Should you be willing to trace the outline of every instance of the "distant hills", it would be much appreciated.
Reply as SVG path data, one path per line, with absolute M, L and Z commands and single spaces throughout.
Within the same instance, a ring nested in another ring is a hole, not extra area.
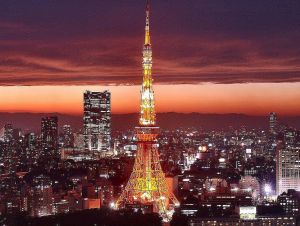
M 189 128 L 193 127 L 196 128 L 202 128 L 206 130 L 218 130 L 222 129 L 227 130 L 230 126 L 234 128 L 239 128 L 244 125 L 248 128 L 257 128 L 268 129 L 268 116 L 252 116 L 241 114 L 212 114 L 190 113 L 186 114 L 182 113 L 172 113 L 157 113 L 158 126 L 164 129 Z M 12 123 L 15 128 L 20 128 L 26 130 L 38 132 L 40 129 L 40 122 L 42 117 L 54 115 L 58 116 L 59 120 L 59 126 L 66 124 L 70 124 L 76 131 L 82 128 L 83 121 L 82 116 L 78 116 L 56 113 L 0 113 L 0 128 L 2 128 L 5 123 Z M 112 125 L 113 131 L 122 131 L 134 128 L 138 122 L 138 113 L 133 113 L 131 114 L 116 114 L 112 115 Z M 280 123 L 300 129 L 300 116 L 280 117 L 278 117 Z

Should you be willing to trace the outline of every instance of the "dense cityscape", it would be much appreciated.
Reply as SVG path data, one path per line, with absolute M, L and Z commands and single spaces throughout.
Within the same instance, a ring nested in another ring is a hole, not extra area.
M 108 89 L 100 91 L 86 90 L 82 95 L 82 121 L 80 129 L 74 128 L 69 124 L 60 125 L 60 117 L 53 114 L 40 118 L 40 127 L 37 131 L 21 128 L 9 121 L 0 126 L 0 225 L 7 226 L 74 226 L 78 225 L 91 226 L 142 226 L 168 225 L 173 226 L 261 226 L 300 225 L 300 130 L 294 125 L 287 125 L 280 120 L 281 116 L 274 111 L 265 116 L 267 127 L 249 128 L 243 125 L 215 130 L 196 127 L 179 127 L 173 130 L 158 126 L 154 98 L 152 71 L 152 45 L 150 37 L 150 1 L 147 1 L 145 13 L 145 36 L 142 54 L 143 80 L 142 80 L 139 117 L 135 127 L 124 130 L 113 130 L 113 122 L 111 104 L 115 94 Z
M 280 124 L 275 113 L 269 113 L 269 130 L 258 130 L 242 128 L 238 130 L 210 131 L 192 129 L 161 130 L 157 141 L 160 153 L 160 161 L 170 187 L 180 202 L 180 206 L 175 209 L 173 225 L 214 225 L 215 218 L 225 225 L 249 225 L 253 222 L 257 225 L 296 225 L 300 202 L 300 178 L 299 174 L 300 162 L 300 131 Z M 130 175 L 137 149 L 136 138 L 133 130 L 118 132 L 113 136 L 111 131 L 110 92 L 93 92 L 87 91 L 84 95 L 84 114 L 82 131 L 73 131 L 69 124 L 58 129 L 58 117 L 41 118 L 41 134 L 23 131 L 7 123 L 1 130 L 1 201 L 0 205 L 2 224 L 10 225 L 18 215 L 29 221 L 39 217 L 76 213 L 83 210 L 95 209 L 115 211 L 115 204 Z M 132 211 L 149 211 L 141 206 L 133 206 Z M 86 120 L 93 114 L 93 120 Z M 91 108 L 90 102 L 96 108 Z

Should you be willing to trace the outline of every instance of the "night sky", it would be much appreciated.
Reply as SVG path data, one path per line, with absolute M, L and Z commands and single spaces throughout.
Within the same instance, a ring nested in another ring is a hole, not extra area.
M 152 0 L 151 31 L 154 58 L 153 72 L 156 89 L 157 111 L 198 112 L 225 113 L 231 112 L 251 114 L 266 114 L 272 110 L 287 115 L 300 115 L 300 1 L 296 0 L 177 0 Z M 112 91 L 113 112 L 120 113 L 137 111 L 139 104 L 139 85 L 142 79 L 141 54 L 144 31 L 144 18 L 145 0 L 0 0 L 0 111 L 58 112 L 80 114 L 82 110 L 82 92 L 86 89 L 99 90 L 108 89 Z M 123 100 L 126 94 L 130 101 Z M 175 102 L 174 95 L 178 97 Z

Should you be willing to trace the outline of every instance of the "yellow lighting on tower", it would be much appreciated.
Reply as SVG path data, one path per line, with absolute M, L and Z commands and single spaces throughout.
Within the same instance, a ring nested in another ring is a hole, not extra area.
M 128 182 L 117 202 L 118 208 L 126 207 L 127 204 L 140 204 L 153 205 L 154 211 L 159 213 L 165 221 L 169 221 L 174 211 L 174 208 L 179 206 L 179 203 L 173 193 L 168 186 L 165 176 L 160 164 L 157 142 L 157 137 L 159 128 L 155 126 L 156 124 L 156 120 L 153 85 L 152 72 L 152 50 L 150 40 L 150 5 L 148 0 L 147 2 L 146 13 L 145 42 L 143 48 L 143 81 L 141 91 L 141 99 L 140 112 L 139 127 L 136 128 L 137 144 L 138 148 L 132 173 Z
M 152 49 L 150 41 L 150 5 L 147 1 L 146 14 L 145 39 L 145 41 L 143 49 L 143 82 L 141 92 L 141 100 L 140 121 L 140 125 L 143 126 L 154 126 L 156 122 L 156 118 L 154 100 L 153 82 L 152 75 Z

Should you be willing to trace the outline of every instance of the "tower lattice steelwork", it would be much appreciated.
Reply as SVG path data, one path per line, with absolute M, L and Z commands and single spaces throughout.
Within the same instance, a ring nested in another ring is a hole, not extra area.
M 154 212 L 158 212 L 166 221 L 169 220 L 172 215 L 175 206 L 179 205 L 179 203 L 171 190 L 168 186 L 165 176 L 160 164 L 157 140 L 158 131 L 159 129 L 156 125 L 156 116 L 155 111 L 152 72 L 152 50 L 150 40 L 150 5 L 148 0 L 147 2 L 146 12 L 145 43 L 143 49 L 143 82 L 141 90 L 141 106 L 139 123 L 139 127 L 136 127 L 137 144 L 138 146 L 133 170 L 129 180 L 123 192 L 117 202 L 118 209 L 124 207 L 128 204 L 138 204 L 153 205 Z

